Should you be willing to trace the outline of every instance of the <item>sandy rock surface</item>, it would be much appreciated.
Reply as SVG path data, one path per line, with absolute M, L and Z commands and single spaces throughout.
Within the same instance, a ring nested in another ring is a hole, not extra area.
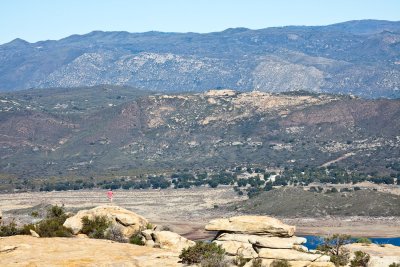
M 107 240 L 72 238 L 36 238 L 29 236 L 13 236 L 0 238 L 0 266 L 96 266 L 148 267 L 158 266 L 169 267 L 182 266 L 179 262 L 178 253 L 167 250 L 152 248 L 124 243 L 118 243 Z

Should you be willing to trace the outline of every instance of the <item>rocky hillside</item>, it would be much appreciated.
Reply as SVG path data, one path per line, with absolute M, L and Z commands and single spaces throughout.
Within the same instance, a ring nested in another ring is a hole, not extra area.
M 131 170 L 146 170 L 182 168 L 229 167 L 242 164 L 253 164 L 273 168 L 294 167 L 315 167 L 334 163 L 340 166 L 361 171 L 374 171 L 388 173 L 392 164 L 398 164 L 400 113 L 400 100 L 368 100 L 327 94 L 291 93 L 272 94 L 257 91 L 242 93 L 230 90 L 217 90 L 194 94 L 155 94 L 151 95 L 129 88 L 109 87 L 100 87 L 63 90 L 34 90 L 0 95 L 0 173 L 5 176 L 14 175 L 21 177 L 77 176 L 116 174 Z
M 244 28 L 228 29 L 224 31 L 204 34 L 192 33 L 171 33 L 153 32 L 139 33 L 95 31 L 85 35 L 73 35 L 57 41 L 43 41 L 31 44 L 19 38 L 0 46 L 0 90 L 7 91 L 31 88 L 92 86 L 102 84 L 125 85 L 152 90 L 171 92 L 184 91 L 202 91 L 217 87 L 230 88 L 242 91 L 257 90 L 268 92 L 277 92 L 297 90 L 307 90 L 315 92 L 348 93 L 368 97 L 400 97 L 400 22 L 365 20 L 354 21 L 319 27 L 294 26 L 253 30 Z

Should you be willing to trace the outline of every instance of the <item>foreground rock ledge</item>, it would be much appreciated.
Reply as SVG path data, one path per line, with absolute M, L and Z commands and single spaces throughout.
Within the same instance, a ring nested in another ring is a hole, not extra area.
M 156 266 L 170 267 L 175 266 L 182 266 L 182 264 L 178 263 L 179 259 L 178 257 L 179 253 L 163 249 L 158 249 L 124 243 L 119 243 L 107 240 L 93 239 L 65 238 L 36 238 L 29 236 L 13 236 L 0 238 L 0 266 L 97 266 L 151 267 Z

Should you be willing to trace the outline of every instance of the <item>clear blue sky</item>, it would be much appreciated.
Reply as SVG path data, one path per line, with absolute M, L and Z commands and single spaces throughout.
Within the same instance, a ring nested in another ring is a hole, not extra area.
M 244 27 L 256 29 L 274 26 L 299 25 L 325 25 L 350 20 L 367 19 L 400 20 L 400 0 L 255 0 L 112 0 L 0 0 L 0 44 L 10 41 L 18 37 L 31 42 L 50 39 L 59 39 L 74 34 L 83 34 L 95 30 L 140 32 L 152 30 L 174 32 L 207 32 L 218 31 L 234 27 Z

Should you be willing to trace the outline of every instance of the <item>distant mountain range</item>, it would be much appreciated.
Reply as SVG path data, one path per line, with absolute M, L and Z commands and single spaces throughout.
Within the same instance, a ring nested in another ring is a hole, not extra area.
M 139 33 L 95 31 L 84 35 L 73 35 L 57 41 L 43 41 L 32 44 L 18 38 L 0 46 L 0 91 L 11 91 L 31 88 L 92 86 L 104 84 L 125 85 L 148 90 L 171 92 L 199 92 L 214 88 L 230 88 L 241 91 L 259 90 L 269 92 L 304 90 L 320 92 L 352 94 L 370 98 L 385 97 L 397 99 L 400 95 L 400 22 L 362 20 L 317 27 L 295 26 L 281 27 L 252 30 L 244 28 L 228 29 L 224 31 L 204 34 L 192 33 L 173 33 L 153 32 Z

